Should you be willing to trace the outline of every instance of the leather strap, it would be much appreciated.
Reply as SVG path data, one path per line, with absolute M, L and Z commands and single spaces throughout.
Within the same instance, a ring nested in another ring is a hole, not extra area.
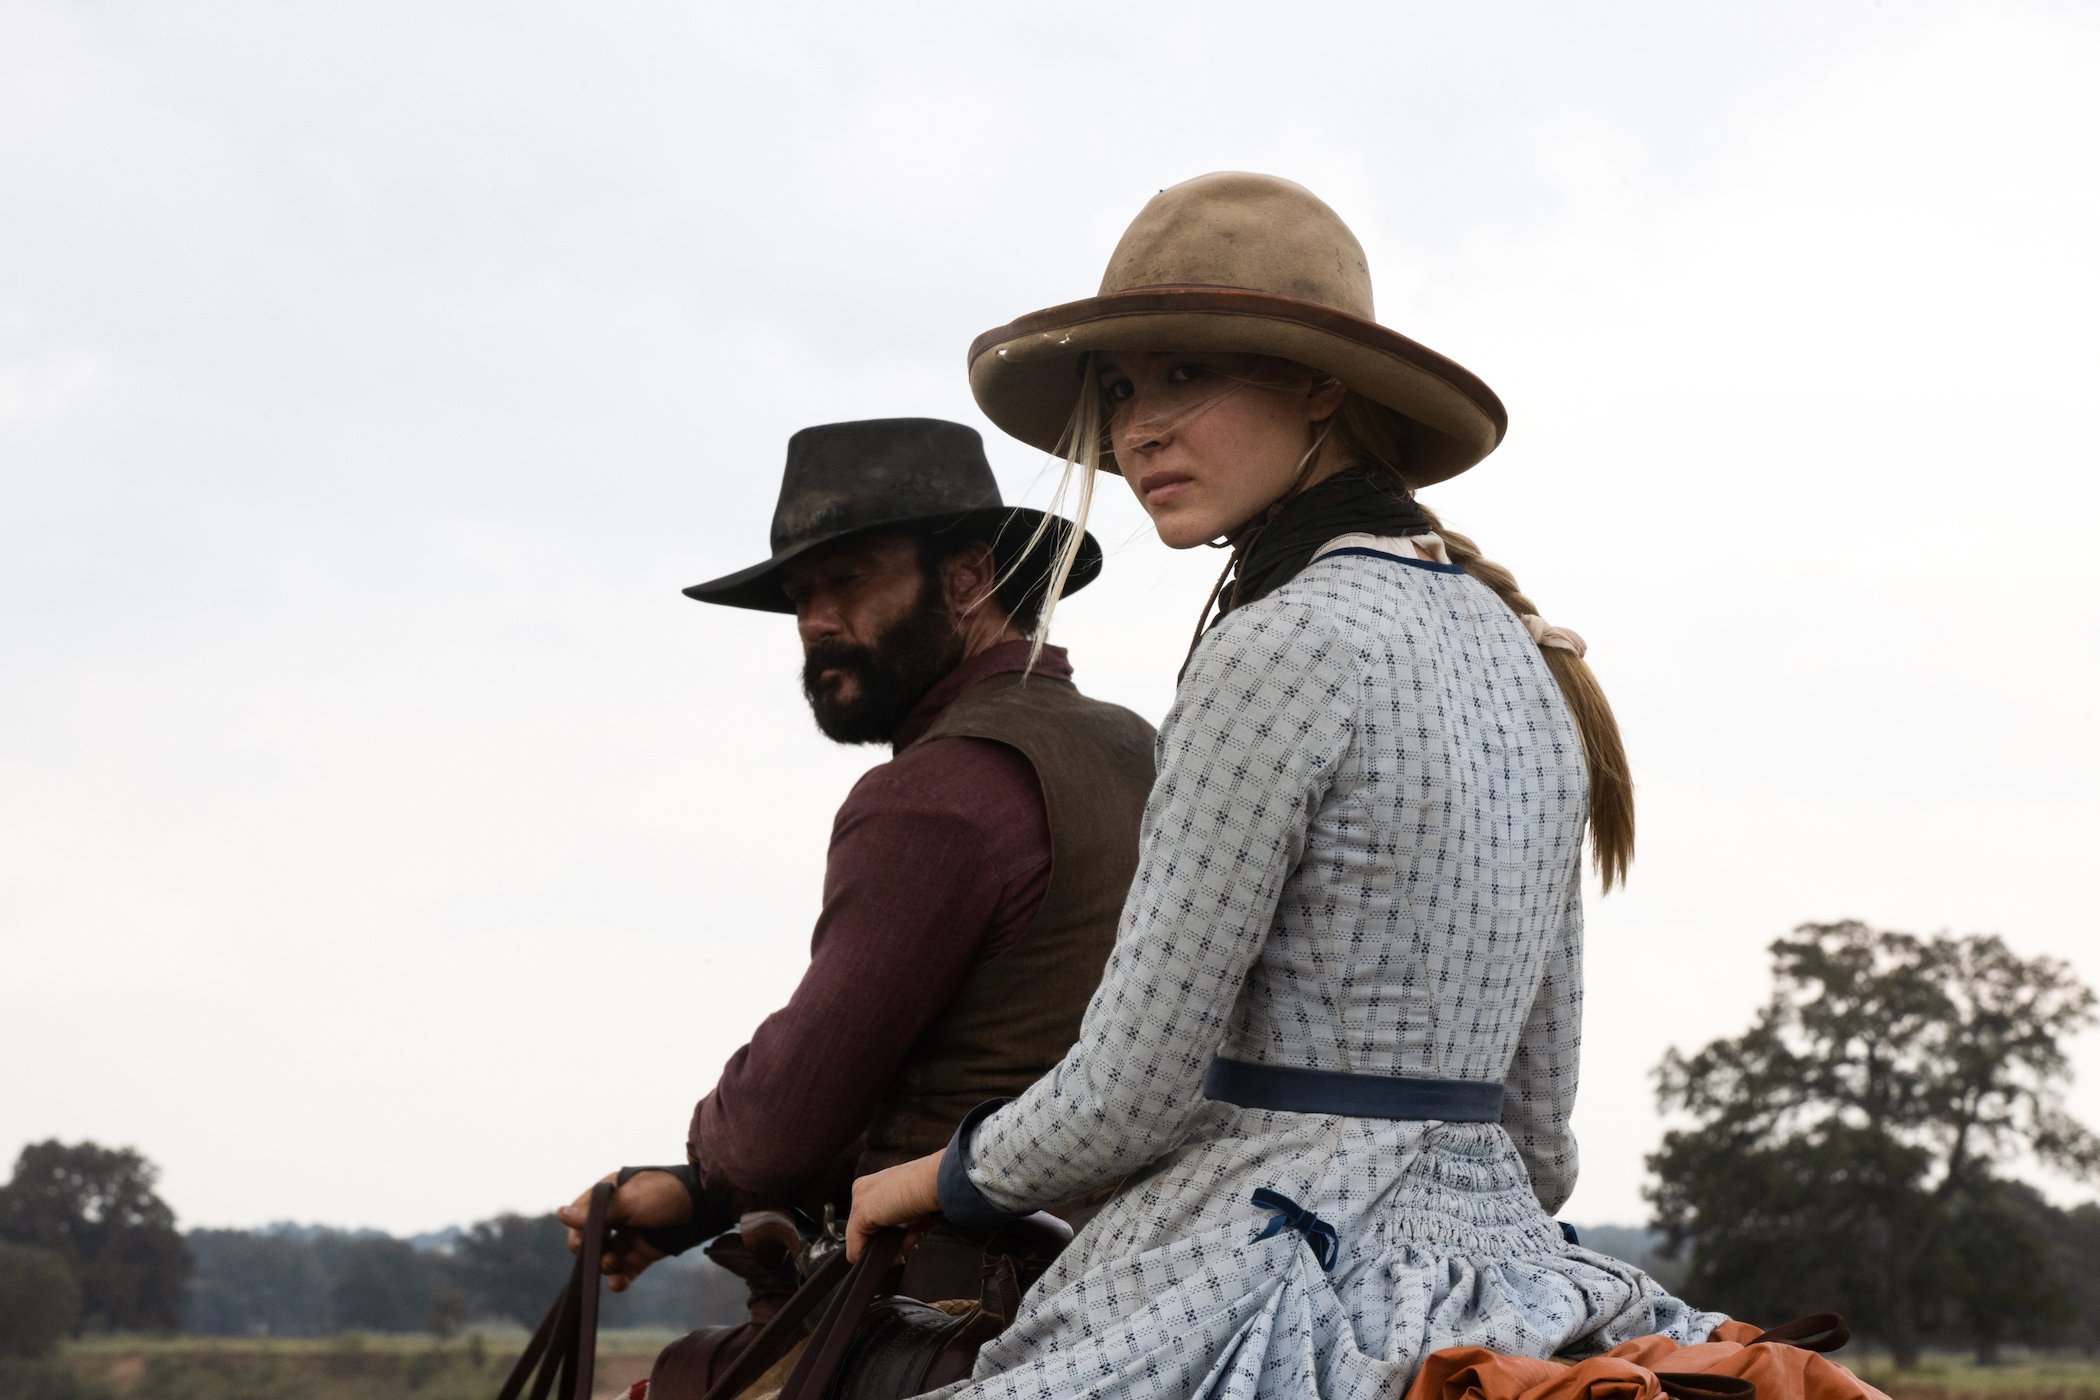
M 573 1283 L 573 1266 L 571 1279 L 536 1329 L 499 1392 L 499 1400 L 517 1400 L 527 1377 L 531 1375 L 547 1351 L 557 1324 L 558 1316 L 567 1300 Z
M 901 1255 L 905 1235 L 901 1229 L 887 1229 L 872 1236 L 860 1260 L 854 1264 L 825 1311 L 780 1395 L 779 1400 L 819 1400 L 834 1378 L 852 1340 L 855 1331 L 884 1280 Z
M 1845 1345 L 1850 1339 L 1849 1327 L 1841 1316 L 1835 1313 L 1820 1313 L 1805 1316 L 1767 1330 L 1753 1339 L 1750 1345 L 1762 1343 L 1780 1343 L 1819 1353 L 1834 1351 Z
M 804 1334 L 804 1320 L 831 1297 L 850 1269 L 842 1250 L 829 1256 L 790 1298 L 705 1393 L 703 1400 L 731 1400 L 780 1360 Z
M 1221 1057 L 1214 1059 L 1204 1079 L 1205 1097 L 1249 1108 L 1396 1120 L 1471 1122 L 1497 1122 L 1501 1118 L 1504 1090 L 1499 1082 L 1348 1073 L 1250 1063 Z
M 614 1189 L 613 1183 L 602 1182 L 592 1188 L 582 1239 L 567 1283 L 513 1367 L 498 1394 L 498 1400 L 518 1400 L 530 1383 L 530 1400 L 548 1400 L 558 1387 L 566 1400 L 590 1400 L 593 1380 L 601 1266 L 604 1251 L 606 1210 Z
M 1756 1385 L 1747 1378 L 1712 1373 L 1660 1372 L 1653 1373 L 1663 1393 L 1670 1400 L 1756 1400 Z

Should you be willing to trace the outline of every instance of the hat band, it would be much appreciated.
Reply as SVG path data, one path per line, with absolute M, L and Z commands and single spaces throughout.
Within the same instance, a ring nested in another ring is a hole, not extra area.
M 1474 403 L 1500 404 L 1486 383 L 1456 362 L 1376 322 L 1332 306 L 1258 290 L 1193 284 L 1153 286 L 1116 292 L 1047 308 L 976 337 L 969 350 L 969 362 L 1016 340 L 1050 331 L 1073 329 L 1082 324 L 1136 316 L 1164 314 L 1218 315 L 1294 322 L 1405 360 L 1418 370 L 1440 379 Z M 1181 347 L 1159 346 L 1163 351 Z

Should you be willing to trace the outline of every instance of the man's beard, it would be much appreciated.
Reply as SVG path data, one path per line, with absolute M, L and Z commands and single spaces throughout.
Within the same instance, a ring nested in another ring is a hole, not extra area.
M 904 718 L 933 685 L 956 668 L 963 657 L 963 642 L 935 581 L 929 580 L 910 609 L 868 646 L 840 641 L 818 642 L 806 654 L 801 680 L 817 725 L 828 738 L 843 744 L 888 743 Z M 844 678 L 820 681 L 821 672 L 835 667 L 858 682 L 852 700 L 839 699 L 833 694 Z

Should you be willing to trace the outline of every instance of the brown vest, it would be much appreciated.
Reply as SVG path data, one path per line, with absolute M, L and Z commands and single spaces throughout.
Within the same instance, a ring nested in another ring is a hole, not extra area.
M 1029 760 L 1042 790 L 1051 845 L 1052 868 L 1041 906 L 1024 932 L 1012 944 L 972 967 L 942 1012 L 913 1045 L 875 1107 L 858 1170 L 864 1174 L 944 1147 L 960 1120 L 983 1100 L 1017 1095 L 1061 1060 L 1075 1040 L 1084 1010 L 1100 978 L 1136 866 L 1142 808 L 1154 777 L 1153 728 L 1130 710 L 1082 696 L 1069 681 L 1010 671 L 965 689 L 911 747 L 950 736 L 986 739 L 1010 746 Z

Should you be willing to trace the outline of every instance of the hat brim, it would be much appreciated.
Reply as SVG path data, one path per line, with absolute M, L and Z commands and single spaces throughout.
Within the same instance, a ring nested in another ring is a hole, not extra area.
M 1044 579 L 1068 536 L 1070 522 L 1027 507 L 1004 507 L 883 522 L 784 549 L 769 559 L 751 567 L 682 589 L 684 595 L 702 602 L 786 614 L 794 613 L 779 578 L 784 567 L 801 556 L 870 533 L 895 532 L 932 537 L 952 528 L 998 526 L 993 549 L 1002 578 L 1046 518 L 1054 521 L 1015 569 L 1016 576 Z M 1078 554 L 1060 596 L 1068 596 L 1087 586 L 1101 573 L 1103 552 L 1091 532 L 1083 532 Z
M 1228 351 L 1282 357 L 1335 376 L 1350 390 L 1396 411 L 1416 430 L 1405 473 L 1411 486 L 1427 485 L 1457 475 L 1492 453 L 1506 431 L 1508 415 L 1487 384 L 1452 360 L 1381 325 L 1323 305 L 1268 293 L 1204 285 L 1156 287 L 1101 296 L 1041 310 L 977 337 L 968 352 L 972 393 L 987 416 L 1009 436 L 1059 455 L 1080 387 L 1076 377 L 1083 356 L 1092 351 Z

